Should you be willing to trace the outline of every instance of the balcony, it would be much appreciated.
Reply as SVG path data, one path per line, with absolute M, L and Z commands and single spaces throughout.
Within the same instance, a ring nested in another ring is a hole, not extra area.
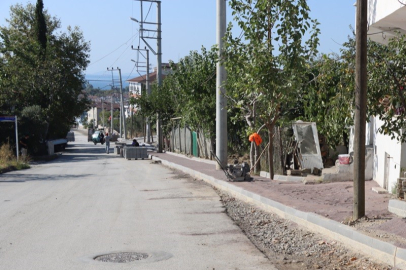
M 369 27 L 368 32 L 368 37 L 372 40 L 379 43 L 383 44 L 387 44 L 390 38 L 396 35 L 396 31 L 406 35 L 406 0 L 368 0 L 368 23 Z

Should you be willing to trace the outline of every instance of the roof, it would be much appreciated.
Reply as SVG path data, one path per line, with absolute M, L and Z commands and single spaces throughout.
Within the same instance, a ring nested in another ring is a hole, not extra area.
M 137 77 L 127 80 L 127 82 L 141 83 L 144 84 L 146 83 L 146 75 L 142 75 L 142 76 Z M 153 82 L 157 80 L 157 72 L 153 71 L 155 72 L 153 72 L 149 74 L 149 78 L 150 82 Z M 163 79 L 167 76 L 163 74 L 162 75 L 162 79 Z
M 162 63 L 162 79 L 166 79 L 165 78 L 171 71 L 170 64 L 168 63 Z M 142 76 L 137 77 L 127 80 L 127 82 L 139 83 L 144 84 L 146 83 L 146 75 L 142 75 Z M 157 68 L 155 67 L 153 72 L 149 73 L 149 78 L 150 82 L 155 82 L 157 79 Z
M 91 107 L 92 108 L 98 108 L 102 109 L 102 108 L 106 110 L 110 110 L 111 108 L 111 103 L 105 101 L 103 107 L 101 102 L 92 102 Z M 113 103 L 113 110 L 119 110 L 120 108 L 120 104 L 118 103 Z

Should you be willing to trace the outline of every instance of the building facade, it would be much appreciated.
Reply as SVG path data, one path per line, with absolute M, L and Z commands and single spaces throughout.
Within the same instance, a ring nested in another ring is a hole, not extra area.
M 396 187 L 397 178 L 403 177 L 406 170 L 406 144 L 394 139 L 387 135 L 384 135 L 378 132 L 379 127 L 384 123 L 378 118 L 372 117 L 367 125 L 367 141 L 373 148 L 374 157 L 373 162 L 373 179 L 382 187 L 392 193 Z M 406 0 L 368 0 L 368 38 L 376 42 L 383 44 L 387 44 L 389 40 L 398 33 L 402 34 L 406 34 Z

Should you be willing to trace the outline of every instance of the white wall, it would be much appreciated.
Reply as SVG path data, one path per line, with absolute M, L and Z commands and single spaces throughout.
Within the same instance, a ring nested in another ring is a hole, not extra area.
M 389 136 L 378 133 L 378 127 L 382 126 L 383 122 L 379 119 L 375 118 L 375 142 L 374 175 L 374 180 L 382 187 L 384 187 L 385 167 L 385 159 L 388 164 L 388 185 L 387 190 L 391 192 L 397 181 L 400 176 L 401 168 L 405 160 L 402 161 L 402 153 L 405 148 L 405 144 L 400 143 L 396 139 L 392 140 Z M 386 157 L 385 153 L 389 154 L 389 158 Z
M 393 38 L 396 34 L 396 30 L 406 35 L 406 6 L 401 4 L 398 0 L 369 0 L 368 13 L 368 37 L 372 40 L 379 43 L 383 44 L 387 44 L 391 38 Z
M 374 24 L 398 10 L 404 7 L 398 0 L 369 0 L 368 3 L 368 24 L 370 25 Z
M 135 94 L 141 94 L 141 89 L 142 85 L 143 84 L 139 83 L 130 82 L 129 85 L 129 89 L 130 93 Z

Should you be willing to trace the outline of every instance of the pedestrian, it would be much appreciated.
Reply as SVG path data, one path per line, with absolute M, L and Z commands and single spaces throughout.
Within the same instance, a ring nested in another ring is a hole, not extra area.
M 134 146 L 138 147 L 139 145 L 139 144 L 136 139 L 133 139 L 132 146 Z
M 29 136 L 27 133 L 25 136 L 21 138 L 19 142 L 21 150 L 22 157 L 23 156 L 27 156 L 28 150 L 28 142 Z
M 102 131 L 101 130 L 99 134 L 100 136 L 100 142 L 103 146 L 104 140 L 104 135 Z
M 104 138 L 105 142 L 106 146 L 105 144 L 106 153 L 109 154 L 110 141 L 111 137 L 110 138 L 109 133 L 106 133 L 106 136 Z

